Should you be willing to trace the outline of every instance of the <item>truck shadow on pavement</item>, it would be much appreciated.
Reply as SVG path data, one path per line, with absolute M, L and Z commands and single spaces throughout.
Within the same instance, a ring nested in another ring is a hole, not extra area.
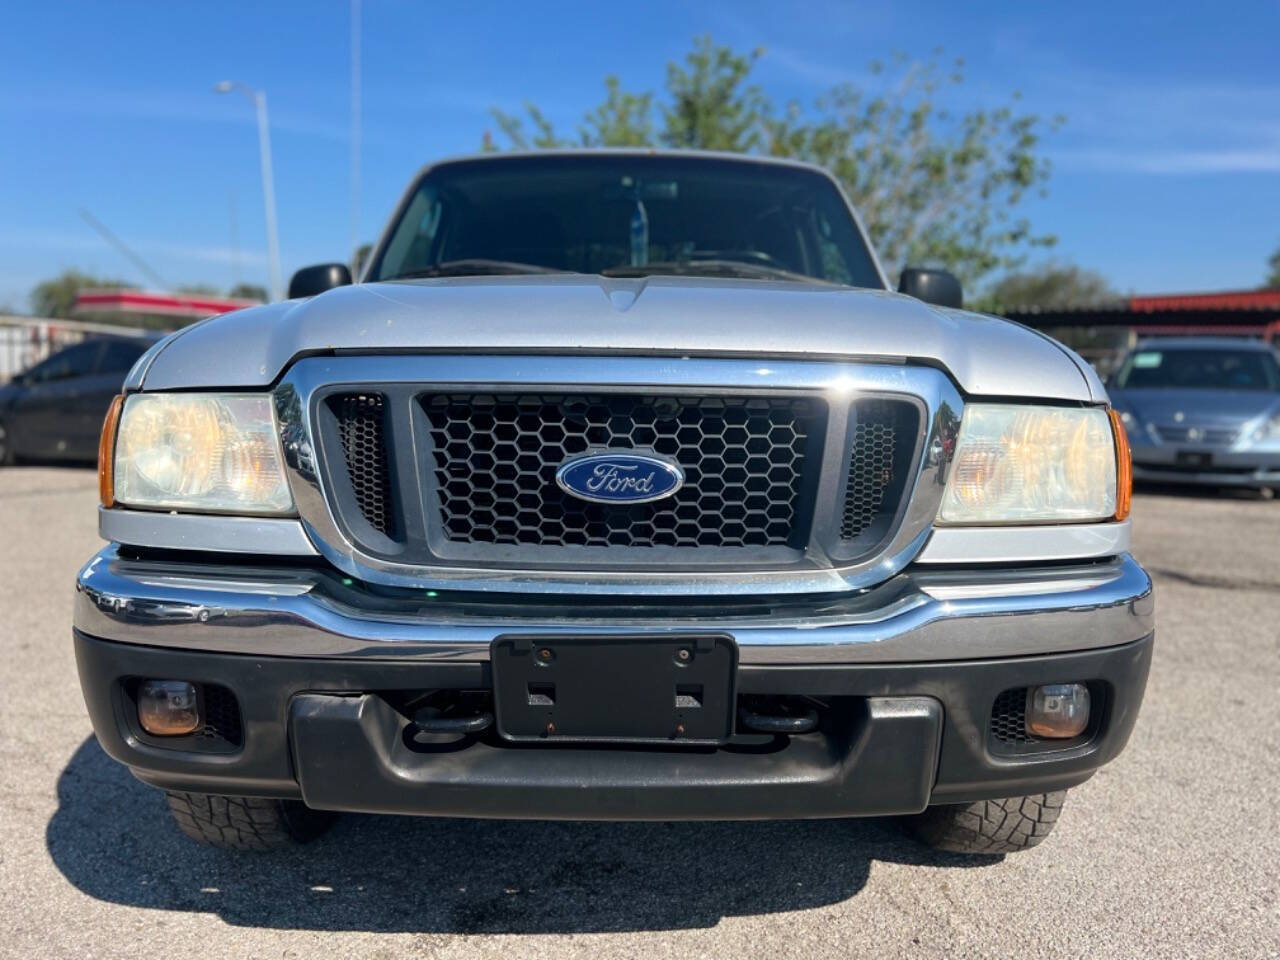
M 46 830 L 47 847 L 56 866 L 78 890 L 106 902 L 153 909 L 210 912 L 232 925 L 303 930 L 444 933 L 572 933 L 683 929 L 715 926 L 722 917 L 801 910 L 837 903 L 858 894 L 867 881 L 872 860 L 935 867 L 979 867 L 995 860 L 933 853 L 903 835 L 893 821 L 796 821 L 757 823 L 569 823 L 347 816 L 326 837 L 296 850 L 263 854 L 221 852 L 195 844 L 178 832 L 160 792 L 137 782 L 127 770 L 105 755 L 92 735 L 79 747 L 58 781 L 59 806 Z

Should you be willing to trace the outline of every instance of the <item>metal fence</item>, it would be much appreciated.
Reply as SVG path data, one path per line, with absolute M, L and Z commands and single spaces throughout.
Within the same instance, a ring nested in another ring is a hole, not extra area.
M 139 336 L 152 331 L 127 326 L 59 319 L 0 315 L 0 382 L 6 382 L 15 375 L 31 367 L 56 351 L 93 335 Z

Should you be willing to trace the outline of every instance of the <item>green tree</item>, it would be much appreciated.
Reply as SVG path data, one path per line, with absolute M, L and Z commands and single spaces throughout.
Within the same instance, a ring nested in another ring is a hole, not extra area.
M 1072 264 L 1048 263 L 1039 268 L 1006 274 L 975 301 L 975 307 L 984 311 L 998 313 L 1011 309 L 1035 307 L 1046 309 L 1057 309 L 1098 304 L 1118 298 L 1119 294 L 1101 274 Z
M 715 45 L 709 36 L 697 39 L 683 66 L 673 61 L 667 65 L 666 85 L 670 103 L 662 107 L 664 126 L 659 139 L 664 146 L 676 148 L 751 152 L 763 147 L 771 118 L 770 104 L 758 86 L 747 84 L 750 72 L 764 51 L 758 48 L 747 54 L 737 54 L 727 47 Z
M 962 61 L 944 65 L 939 51 L 923 62 L 897 56 L 888 64 L 872 64 L 870 89 L 842 84 L 807 106 L 794 101 L 778 109 L 750 76 L 763 51 L 739 53 L 704 36 L 682 60 L 668 64 L 664 97 L 624 91 L 616 77 L 607 77 L 605 102 L 586 113 L 576 138 L 560 137 L 550 119 L 532 103 L 521 116 L 493 111 L 498 129 L 512 147 L 527 149 L 570 146 L 660 146 L 762 153 L 814 162 L 834 172 L 854 201 L 884 261 L 895 270 L 908 263 L 945 265 L 969 285 L 997 270 L 1018 268 L 1031 248 L 1052 245 L 1054 237 L 1036 233 L 1017 209 L 1029 191 L 1043 191 L 1051 172 L 1049 162 L 1038 151 L 1043 134 L 1063 121 L 1018 111 L 1018 95 L 993 108 L 951 112 L 944 103 L 965 81 Z M 655 103 L 662 117 L 660 126 L 652 121 Z
M 97 277 L 75 269 L 67 269 L 57 276 L 41 282 L 31 292 L 30 299 L 34 315 L 43 317 L 62 318 L 70 317 L 77 297 L 83 291 L 89 289 L 117 289 L 127 287 L 127 283 L 119 280 Z
M 1275 289 L 1280 289 L 1280 247 L 1271 256 L 1267 262 L 1270 272 L 1266 282 L 1267 287 Z
M 654 132 L 652 116 L 653 96 L 649 93 L 636 94 L 621 91 L 619 77 L 611 76 L 605 78 L 606 98 L 602 104 L 586 115 L 580 137 L 584 143 L 617 147 L 645 146 L 653 142 Z
M 566 148 L 578 146 L 599 147 L 651 146 L 656 143 L 652 114 L 653 95 L 649 93 L 635 94 L 622 92 L 619 77 L 610 75 L 605 78 L 606 97 L 602 103 L 585 114 L 576 139 L 558 136 L 551 120 L 534 104 L 526 102 L 523 117 L 494 108 L 491 113 L 499 130 L 512 148 L 521 150 Z M 488 150 L 496 149 L 487 134 L 483 146 Z M 526 129 L 526 120 L 532 130 Z
M 260 285 L 242 282 L 232 287 L 228 292 L 228 296 L 232 298 L 255 300 L 265 303 L 269 297 L 266 288 Z
M 508 140 L 511 147 L 519 150 L 560 148 L 575 145 L 574 141 L 561 138 L 555 133 L 553 124 L 540 109 L 527 101 L 524 107 L 526 118 L 504 112 L 496 108 L 491 109 L 491 113 L 501 132 Z M 534 126 L 532 135 L 526 134 L 524 124 L 525 118 Z M 486 149 L 493 149 L 493 145 L 487 136 L 484 145 Z M 588 143 L 584 140 L 583 145 L 593 145 Z

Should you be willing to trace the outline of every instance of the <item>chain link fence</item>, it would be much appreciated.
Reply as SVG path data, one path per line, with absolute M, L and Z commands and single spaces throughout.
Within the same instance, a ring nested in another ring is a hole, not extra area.
M 0 383 L 5 382 L 57 351 L 93 335 L 138 336 L 152 332 L 136 327 L 61 319 L 0 315 Z

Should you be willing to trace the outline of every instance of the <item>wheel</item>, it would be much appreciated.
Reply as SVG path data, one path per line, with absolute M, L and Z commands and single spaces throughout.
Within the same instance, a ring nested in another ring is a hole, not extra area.
M 9 429 L 4 421 L 0 420 L 0 466 L 10 466 L 14 464 L 15 460 Z
M 189 838 L 207 845 L 224 849 L 261 851 L 305 843 L 323 834 L 336 818 L 336 814 L 309 809 L 301 801 L 209 795 L 166 791 L 169 807 L 178 826 Z
M 954 853 L 992 855 L 1018 852 L 1038 845 L 1052 830 L 1060 815 L 1067 791 L 1057 792 L 1020 797 L 932 807 L 909 819 L 909 827 L 918 839 L 937 849 Z

